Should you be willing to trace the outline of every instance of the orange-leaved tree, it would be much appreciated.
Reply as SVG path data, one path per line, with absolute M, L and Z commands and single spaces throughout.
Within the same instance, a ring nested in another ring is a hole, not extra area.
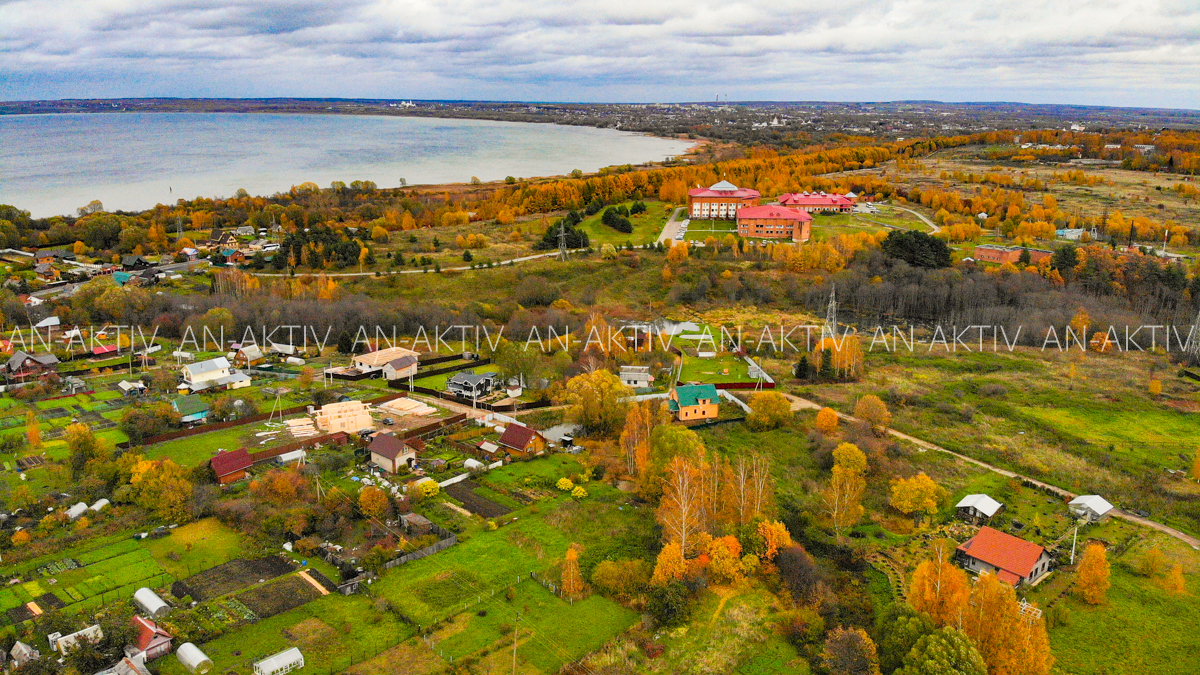
M 1091 543 L 1086 547 L 1078 569 L 1078 575 L 1077 584 L 1081 595 L 1086 602 L 1093 605 L 1104 603 L 1110 584 L 1110 566 L 1107 560 L 1106 549 L 1101 543 Z
M 872 430 L 879 432 L 890 426 L 891 414 L 884 402 L 877 396 L 869 394 L 860 398 L 856 404 L 854 412 L 855 416 L 861 419 L 871 426 Z
M 836 412 L 832 408 L 826 407 L 820 410 L 816 416 L 815 425 L 818 431 L 827 436 L 831 435 L 837 431 L 839 422 L 839 418 Z
M 970 584 L 965 572 L 950 561 L 954 550 L 952 543 L 944 539 L 934 542 L 933 548 L 934 558 L 920 563 L 913 574 L 908 595 L 909 604 L 917 611 L 927 614 L 937 626 L 957 626 L 970 594 Z

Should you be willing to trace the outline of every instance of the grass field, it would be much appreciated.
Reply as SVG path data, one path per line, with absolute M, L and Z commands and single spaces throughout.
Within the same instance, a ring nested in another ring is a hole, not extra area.
M 183 579 L 193 574 L 242 556 L 244 552 L 242 535 L 228 528 L 215 518 L 206 518 L 174 529 L 169 536 L 154 540 L 146 540 L 144 546 L 163 568 L 178 579 Z
M 720 354 L 713 358 L 703 358 L 692 356 L 684 356 L 680 380 L 685 383 L 695 381 L 706 383 L 752 382 L 748 374 L 748 365 L 741 358 L 731 354 Z M 722 372 L 728 368 L 728 374 Z
M 598 249 L 604 242 L 619 246 L 629 243 L 640 245 L 656 241 L 664 225 L 670 214 L 663 202 L 653 201 L 644 201 L 647 207 L 645 212 L 631 216 L 629 220 L 633 226 L 633 233 L 623 233 L 605 225 L 601 221 L 603 210 L 592 216 L 586 217 L 579 227 L 587 233 L 592 247 Z M 633 200 L 621 204 L 627 207 L 633 204 Z
M 439 391 L 445 391 L 447 380 L 458 373 L 445 373 L 437 375 L 416 379 L 412 383 L 417 386 L 425 387 Z M 495 373 L 500 371 L 500 367 L 496 364 L 487 364 L 469 369 L 479 374 L 486 373 Z

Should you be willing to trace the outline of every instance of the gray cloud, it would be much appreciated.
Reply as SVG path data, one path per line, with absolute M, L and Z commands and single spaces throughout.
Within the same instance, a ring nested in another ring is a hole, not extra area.
M 717 91 L 733 99 L 858 100 L 924 98 L 1200 107 L 1200 6 L 1192 0 L 1101 0 L 1075 5 L 1022 0 L 1001 4 L 967 0 L 849 0 L 838 5 L 817 1 L 617 0 L 348 0 L 336 4 L 321 0 L 234 0 L 218 4 L 201 0 L 0 0 L 0 97 L 7 99 L 128 96 L 310 96 L 588 100 L 709 100 Z

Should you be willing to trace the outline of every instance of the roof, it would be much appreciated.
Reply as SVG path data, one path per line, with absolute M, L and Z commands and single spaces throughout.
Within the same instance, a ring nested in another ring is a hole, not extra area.
M 1019 538 L 985 526 L 971 539 L 959 546 L 957 551 L 1021 578 L 1028 577 L 1045 551 L 1043 547 Z
M 56 364 L 60 361 L 52 354 L 42 354 L 32 355 L 20 350 L 15 351 L 6 364 L 6 369 L 10 371 L 16 371 L 23 367 L 27 360 L 31 360 L 41 365 L 47 366 Z
M 806 212 L 774 205 L 765 205 L 761 206 L 746 207 L 738 210 L 737 215 L 737 219 L 750 218 L 777 219 L 805 222 L 812 220 L 812 216 Z
M 1082 506 L 1094 512 L 1099 516 L 1103 515 L 1112 509 L 1113 505 L 1103 498 L 1098 495 L 1083 495 L 1075 498 L 1068 503 L 1072 506 Z
M 293 663 L 303 660 L 303 655 L 297 647 L 293 647 L 273 655 L 255 663 L 254 667 L 257 672 L 270 673 L 283 668 Z
M 93 348 L 91 351 L 93 355 L 101 355 L 105 354 L 114 353 L 118 351 L 118 346 L 114 344 L 112 345 L 101 345 Z
M 116 385 L 124 391 L 140 390 L 146 388 L 146 385 L 140 381 L 129 381 L 123 380 Z
M 490 454 L 495 452 L 499 450 L 499 446 L 495 443 L 488 440 L 484 440 L 479 443 L 477 447 L 484 452 Z
M 760 196 L 760 192 L 749 188 L 740 188 L 727 181 L 721 181 L 707 188 L 696 188 L 689 190 L 688 195 L 691 197 L 724 197 L 757 198 Z
M 519 450 L 524 451 L 532 440 L 540 435 L 536 430 L 518 423 L 510 423 L 505 429 L 499 440 L 499 444 L 508 447 Z
M 838 194 L 829 194 L 821 192 L 803 192 L 799 193 L 789 193 L 781 194 L 778 199 L 779 203 L 786 206 L 812 206 L 816 207 L 825 206 L 847 207 L 852 206 L 852 201 L 844 195 Z
M 956 506 L 956 508 L 973 508 L 991 518 L 1003 505 L 985 494 L 973 494 L 965 496 Z
M 380 367 L 394 360 L 407 355 L 416 355 L 418 352 L 402 347 L 390 347 L 354 357 L 354 362 L 367 367 Z
M 209 360 L 183 365 L 184 370 L 193 377 L 229 368 L 230 366 L 228 359 L 224 357 L 219 357 Z
M 260 348 L 256 345 L 243 346 L 238 352 L 249 361 L 259 360 L 265 358 L 265 356 Z
M 186 396 L 172 400 L 172 404 L 177 411 L 183 416 L 188 416 L 208 412 L 210 409 L 207 403 L 202 399 L 197 397 Z
M 486 379 L 494 379 L 495 373 L 487 373 L 479 374 L 468 371 L 464 371 L 454 374 L 447 382 L 447 384 L 452 383 L 468 384 L 473 386 Z
M 156 640 L 165 639 L 171 639 L 172 635 L 167 632 L 154 622 L 141 616 L 135 615 L 133 618 L 133 625 L 138 631 L 138 635 L 135 641 L 138 648 L 144 651 Z
M 390 460 L 394 461 L 399 457 L 411 451 L 404 441 L 390 434 L 386 434 L 380 433 L 375 436 L 367 449 L 372 453 L 377 454 Z
M 707 399 L 715 403 L 718 399 L 718 392 L 713 384 L 699 384 L 697 385 L 682 385 L 675 388 L 676 395 L 680 406 L 691 406 L 700 405 L 699 401 Z
M 401 519 L 411 525 L 429 525 L 433 523 L 425 517 L 416 513 L 415 513 L 402 514 Z
M 389 362 L 387 365 L 392 367 L 395 370 L 400 370 L 416 364 L 419 362 L 415 355 L 406 355 Z
M 215 474 L 219 477 L 231 474 L 248 469 L 253 463 L 247 450 L 243 448 L 230 452 L 220 452 L 210 460 L 210 465 Z
M 59 326 L 61 322 L 58 316 L 50 316 L 36 323 L 34 328 L 44 328 L 54 326 Z

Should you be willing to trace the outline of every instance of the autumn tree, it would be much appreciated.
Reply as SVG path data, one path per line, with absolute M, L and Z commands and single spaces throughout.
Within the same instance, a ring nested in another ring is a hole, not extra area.
M 80 423 L 71 423 L 64 431 L 64 437 L 70 456 L 71 477 L 73 481 L 80 480 L 89 461 L 101 456 L 105 449 L 88 426 Z
M 988 671 L 984 659 L 966 634 L 952 627 L 946 627 L 919 639 L 909 652 L 904 656 L 902 668 L 895 671 L 895 675 L 987 675 Z
M 681 264 L 687 260 L 689 255 L 689 246 L 686 242 L 680 241 L 671 244 L 670 248 L 667 253 L 667 260 L 670 265 L 677 266 Z
M 727 476 L 726 499 L 735 525 L 749 525 L 755 518 L 765 515 L 773 509 L 772 501 L 773 491 L 771 481 L 769 460 L 763 453 L 741 453 L 730 463 Z
M 994 574 L 982 574 L 972 588 L 960 619 L 961 630 L 970 637 L 987 665 L 990 675 L 1048 675 L 1053 664 L 1044 616 L 1022 612 L 1012 586 L 1002 581 Z
M 699 462 L 704 455 L 705 448 L 698 434 L 690 429 L 679 425 L 663 424 L 655 427 L 651 432 L 649 461 L 639 467 L 639 490 L 643 498 L 654 501 L 662 494 L 664 471 L 673 458 L 681 456 Z
M 830 436 L 837 432 L 839 421 L 839 416 L 832 408 L 824 407 L 817 413 L 815 423 L 816 429 L 826 436 Z
M 572 544 L 566 552 L 563 566 L 561 583 L 563 595 L 568 598 L 577 599 L 583 595 L 583 583 L 578 562 L 579 554 L 576 545 Z
M 559 403 L 567 406 L 566 417 L 570 422 L 580 425 L 587 433 L 601 435 L 613 434 L 620 428 L 626 418 L 628 406 L 627 400 L 633 396 L 632 390 L 621 382 L 619 378 L 606 370 L 597 370 L 590 373 L 584 373 L 570 379 L 559 397 Z
M 770 391 L 764 391 L 753 394 L 749 401 L 751 411 L 746 418 L 746 423 L 751 429 L 759 431 L 777 428 L 788 424 L 792 418 L 791 404 L 781 393 Z
M 315 376 L 313 369 L 307 366 L 301 368 L 297 377 L 297 383 L 301 389 L 308 389 L 312 386 Z
M 657 557 L 651 581 L 656 585 L 665 585 L 675 581 L 679 581 L 687 578 L 687 565 L 680 546 L 677 542 L 672 542 L 665 545 Z
M 27 441 L 30 449 L 35 450 L 40 449 L 42 445 L 40 427 L 36 415 L 32 409 L 26 412 L 25 420 Z
M 825 666 L 831 675 L 880 675 L 875 644 L 863 629 L 839 627 L 830 632 L 821 655 Z
M 893 482 L 890 503 L 897 510 L 906 515 L 926 513 L 931 515 L 936 513 L 939 507 L 940 497 L 940 489 L 935 482 L 924 473 L 920 472 L 915 477 L 898 479 Z
M 855 416 L 867 423 L 871 428 L 877 432 L 884 430 L 890 425 L 891 414 L 882 400 L 877 396 L 869 394 L 860 398 L 856 404 L 854 412 Z
M 742 546 L 735 536 L 726 536 L 713 539 L 708 545 L 708 570 L 714 582 L 720 584 L 731 584 L 739 581 L 744 577 L 741 563 L 742 553 Z
M 360 491 L 358 500 L 360 509 L 367 515 L 378 520 L 383 520 L 391 515 L 392 507 L 390 500 L 387 495 L 382 489 L 372 486 L 367 486 Z
M 1187 591 L 1182 565 L 1176 563 L 1170 569 L 1163 581 L 1163 588 L 1170 594 L 1176 597 L 1186 595 Z
M 1166 565 L 1164 553 L 1157 547 L 1152 547 L 1144 553 L 1139 562 L 1138 568 L 1140 573 L 1148 577 L 1155 577 L 1161 574 Z
M 1091 543 L 1086 547 L 1078 568 L 1077 586 L 1082 597 L 1087 603 L 1095 605 L 1104 603 L 1110 584 L 1110 566 L 1108 561 L 1105 547 L 1099 543 Z
M 790 533 L 782 522 L 762 520 L 757 524 L 756 532 L 763 541 L 762 559 L 769 561 L 774 560 L 779 550 L 793 545 Z
M 844 529 L 857 523 L 863 515 L 862 498 L 866 484 L 864 475 L 867 467 L 867 459 L 858 447 L 850 443 L 840 443 L 833 452 L 834 462 L 831 481 L 823 496 L 823 504 L 836 533 L 840 537 Z
M 670 413 L 665 404 L 655 399 L 633 402 L 629 408 L 619 441 L 625 457 L 627 473 L 635 477 L 649 461 L 650 453 L 650 441 L 652 433 L 656 427 L 670 422 Z
M 663 528 L 665 541 L 678 544 L 683 555 L 688 556 L 695 542 L 695 536 L 702 531 L 701 510 L 701 486 L 700 473 L 694 463 L 683 456 L 675 456 L 668 465 L 663 483 L 663 495 L 656 516 Z
M 932 549 L 934 557 L 919 564 L 913 574 L 908 595 L 908 602 L 916 610 L 929 616 L 936 626 L 958 625 L 959 619 L 971 592 L 967 574 L 960 568 L 952 563 L 953 545 L 947 539 L 934 542 Z
M 191 519 L 191 504 L 193 485 L 188 478 L 188 470 L 169 459 L 157 460 L 140 459 L 132 468 L 130 479 L 133 501 L 138 506 L 152 511 L 162 520 L 173 523 L 186 522 Z
M 625 601 L 643 591 L 649 583 L 653 569 L 646 561 L 637 559 L 625 559 L 623 560 L 605 560 L 597 564 L 592 574 L 591 581 L 593 585 Z

